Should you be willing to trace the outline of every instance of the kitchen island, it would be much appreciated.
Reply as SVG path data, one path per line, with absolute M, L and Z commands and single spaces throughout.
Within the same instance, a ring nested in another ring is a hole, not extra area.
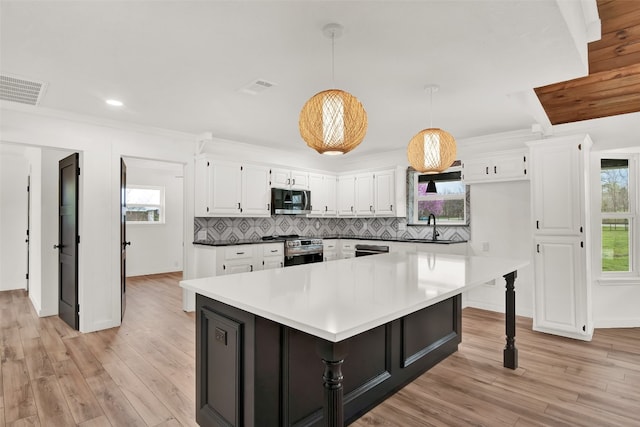
M 181 287 L 196 292 L 196 419 L 200 425 L 264 426 L 315 425 L 341 426 L 354 420 L 456 350 L 461 340 L 461 293 L 503 275 L 506 280 L 507 318 L 507 342 L 504 352 L 504 365 L 510 368 L 517 367 L 517 351 L 515 347 L 515 303 L 514 284 L 517 269 L 527 265 L 527 261 L 497 258 L 421 253 L 395 253 L 247 273 L 182 281 Z

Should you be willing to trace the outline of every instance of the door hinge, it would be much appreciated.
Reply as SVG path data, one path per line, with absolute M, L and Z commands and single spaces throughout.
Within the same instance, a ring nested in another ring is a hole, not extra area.
M 80 237 L 78 234 L 77 239 L 77 244 L 80 244 Z
M 78 167 L 77 170 L 77 175 L 80 176 L 81 172 L 80 167 Z
M 581 150 L 581 144 L 579 144 L 578 147 L 579 150 Z
M 583 325 L 582 329 L 584 333 L 585 331 L 586 333 L 586 325 Z
M 27 273 L 25 276 L 27 281 L 29 278 L 29 274 Z
M 27 192 L 30 192 L 30 187 L 28 184 L 27 188 Z
M 77 304 L 76 309 L 78 316 L 79 314 L 80 308 L 79 304 Z
M 29 231 L 27 228 L 26 233 L 26 235 L 29 236 Z

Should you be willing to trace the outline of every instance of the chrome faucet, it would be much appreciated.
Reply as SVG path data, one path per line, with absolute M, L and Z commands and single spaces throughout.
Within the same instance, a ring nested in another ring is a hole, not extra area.
M 432 240 L 436 241 L 439 234 L 436 229 L 436 218 L 434 214 L 432 213 L 430 213 L 427 220 L 427 225 L 431 225 L 431 218 L 433 218 L 433 227 Z

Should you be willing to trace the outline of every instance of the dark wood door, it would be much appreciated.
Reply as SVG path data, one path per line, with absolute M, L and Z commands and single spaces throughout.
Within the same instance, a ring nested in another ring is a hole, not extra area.
M 121 262 L 120 266 L 121 274 L 121 320 L 123 319 L 126 307 L 126 248 L 131 243 L 126 241 L 126 212 L 127 208 L 126 201 L 126 165 L 123 159 L 121 159 L 121 171 L 120 194 L 120 210 L 121 232 Z
M 26 290 L 29 291 L 30 257 L 30 208 L 31 204 L 30 181 L 30 174 L 27 177 L 27 220 L 26 239 L 25 241 L 27 245 L 27 261 L 26 282 Z
M 79 156 L 77 152 L 59 161 L 59 243 L 53 247 L 59 251 L 59 268 L 58 272 L 59 294 L 59 317 L 76 330 L 79 330 L 78 281 L 78 245 L 79 241 L 78 228 L 79 172 Z

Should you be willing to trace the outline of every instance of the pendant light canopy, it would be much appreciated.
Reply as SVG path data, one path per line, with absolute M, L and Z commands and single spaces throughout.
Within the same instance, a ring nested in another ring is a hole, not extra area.
M 299 130 L 302 138 L 306 141 L 307 145 L 322 154 L 334 155 L 347 153 L 359 145 L 363 140 L 367 130 L 367 115 L 362 105 L 357 98 L 347 92 L 337 89 L 331 89 L 317 93 L 307 101 L 300 112 L 299 121 Z M 332 79 L 334 74 L 334 40 L 342 34 L 343 27 L 338 24 L 327 24 L 323 29 L 323 33 L 332 40 Z
M 407 150 L 407 155 L 410 165 L 417 171 L 424 173 L 439 173 L 449 168 L 455 160 L 456 156 L 456 143 L 454 137 L 449 133 L 441 129 L 430 127 L 419 132 L 410 140 Z M 429 91 L 431 98 L 431 106 L 432 104 L 433 92 L 437 92 L 439 86 L 429 85 L 424 88 Z

